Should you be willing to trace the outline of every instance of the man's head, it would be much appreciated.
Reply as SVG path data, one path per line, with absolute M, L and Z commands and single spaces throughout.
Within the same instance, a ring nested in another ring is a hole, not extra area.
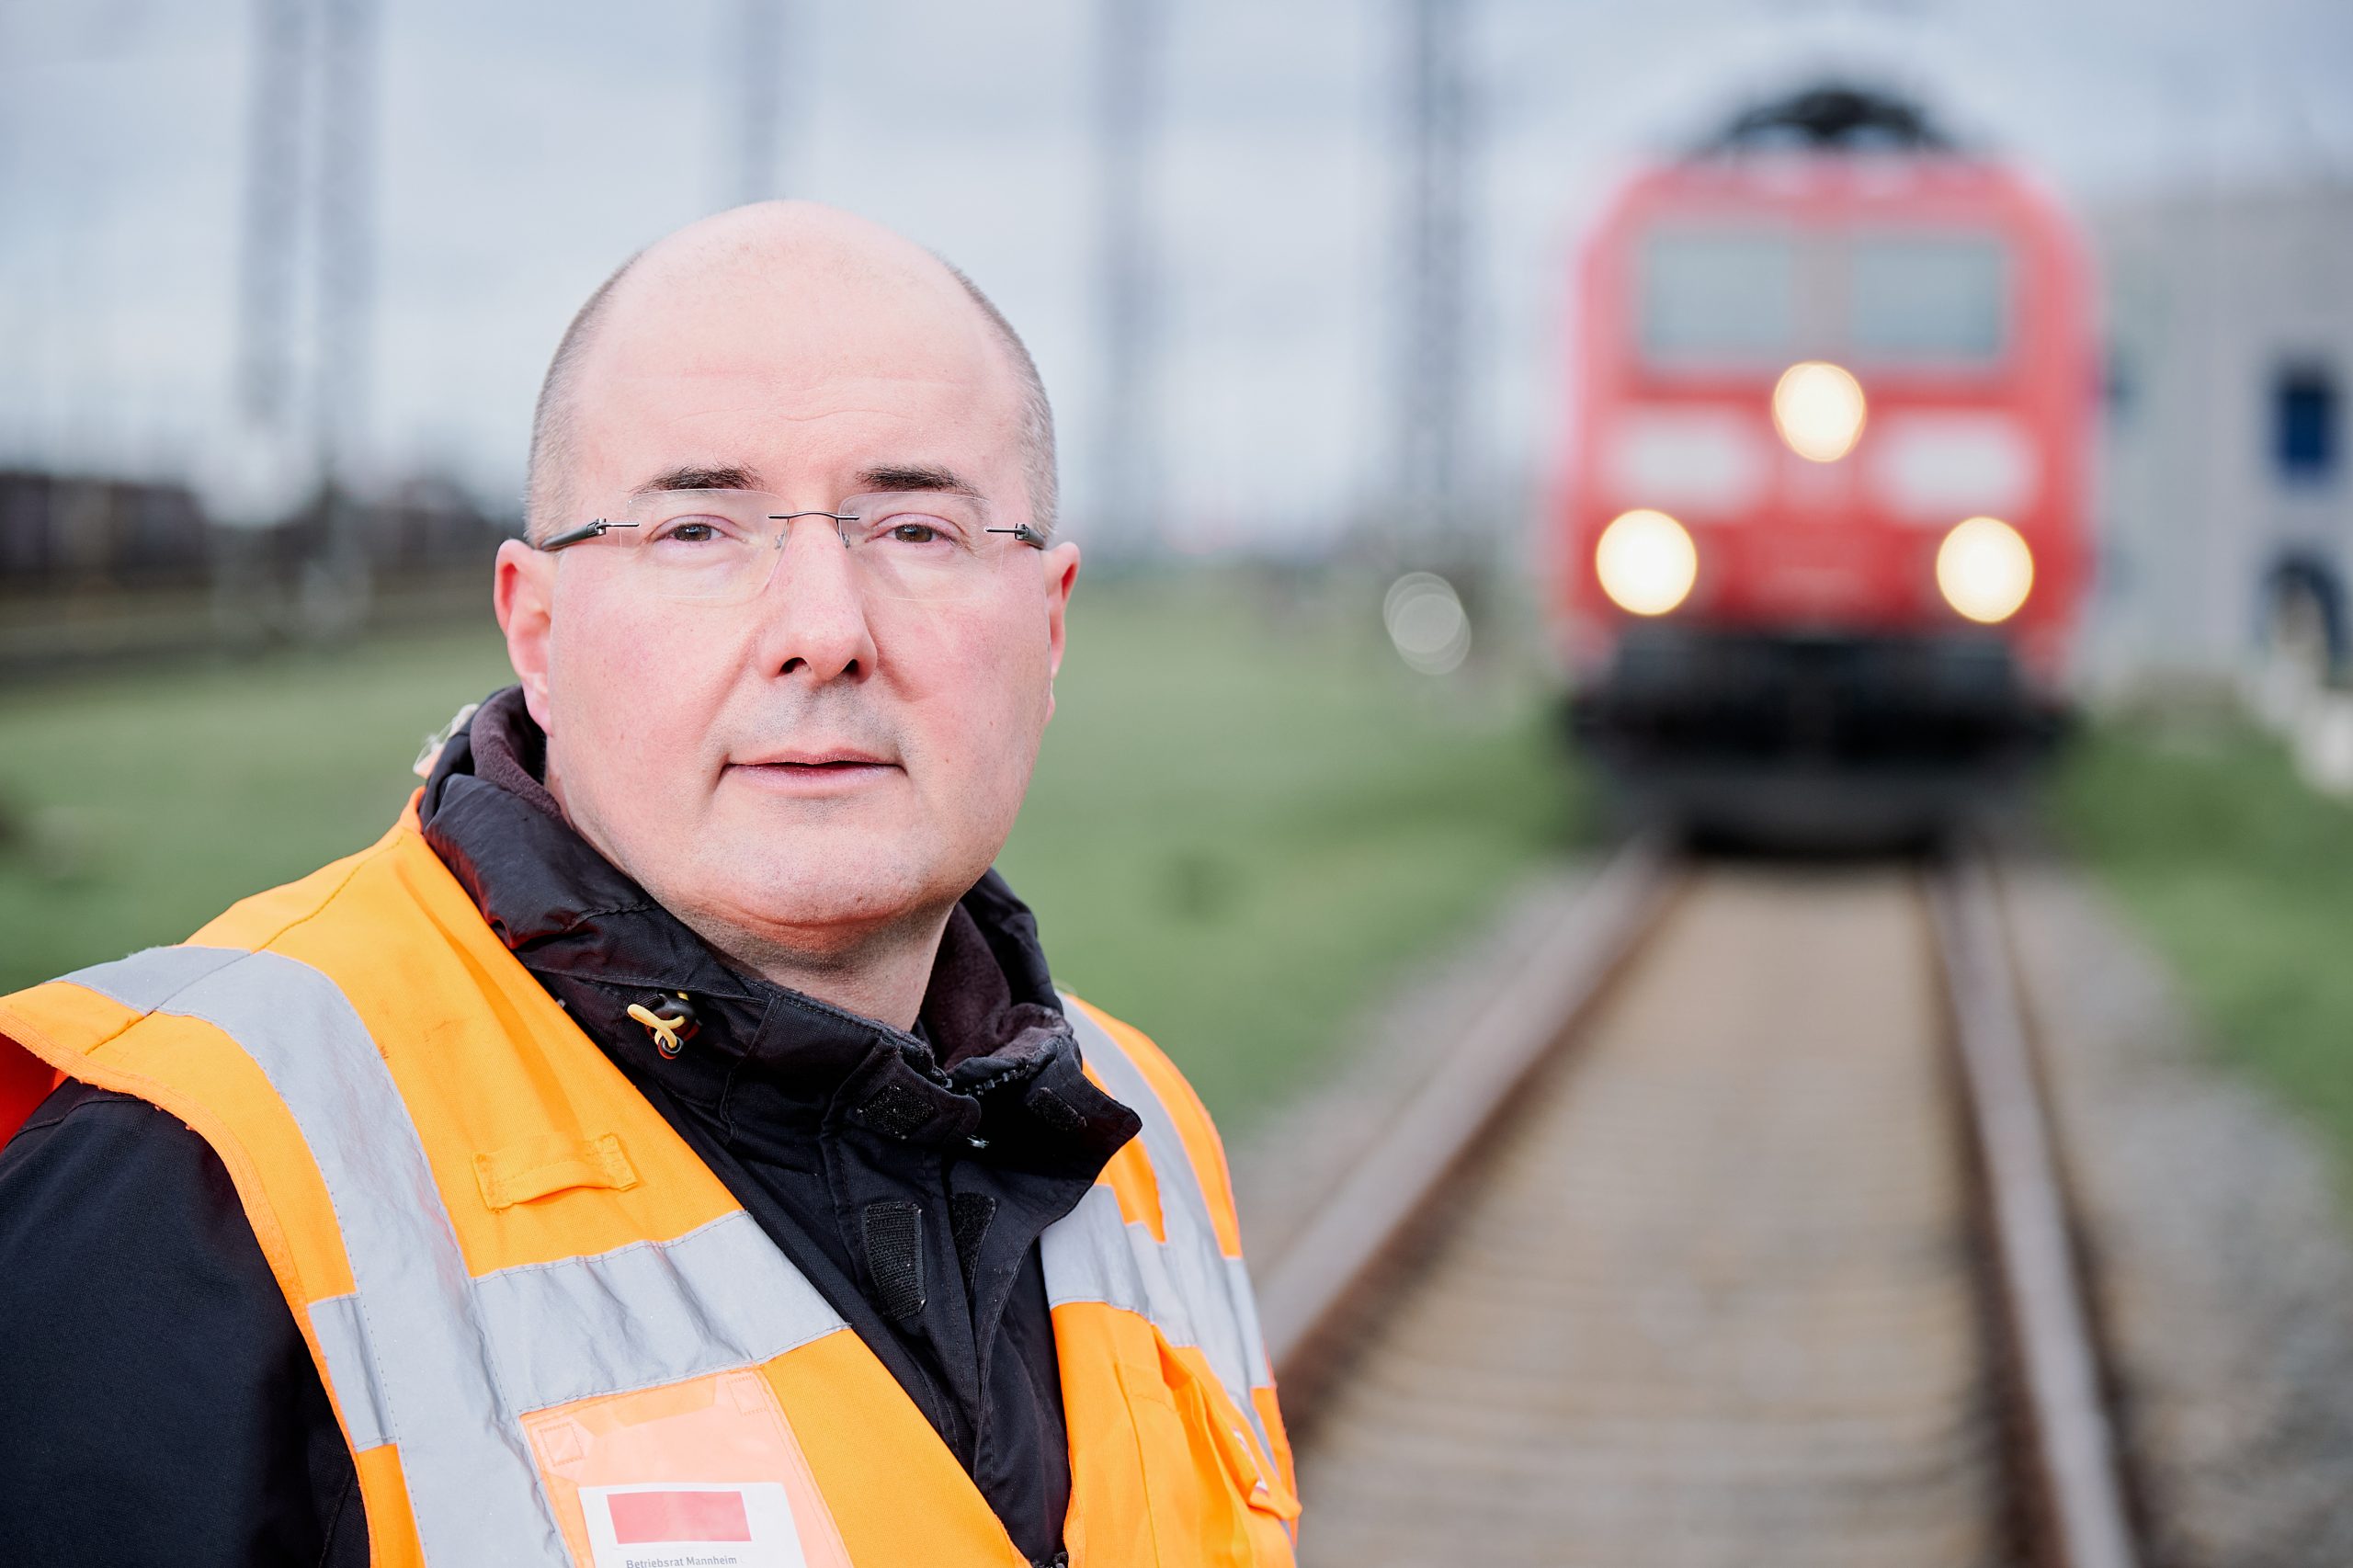
M 606 278 L 575 312 L 551 361 L 536 404 L 527 472 L 527 538 L 539 541 L 571 525 L 575 506 L 568 486 L 579 455 L 576 389 L 580 365 L 605 316 L 608 303 L 640 258 L 632 257 Z M 1050 534 L 1057 514 L 1059 494 L 1055 433 L 1048 393 L 1026 346 L 1003 312 L 959 269 L 939 262 L 998 335 L 1021 390 L 1024 462 L 1033 525 Z M 790 213 L 855 222 L 846 215 L 804 203 L 769 202 L 737 211 Z
M 616 532 L 554 554 L 510 542 L 498 558 L 497 610 L 532 715 L 549 734 L 549 784 L 581 833 L 675 913 L 734 957 L 760 967 L 846 961 L 874 943 L 929 931 L 996 856 L 1016 815 L 1048 716 L 1077 557 L 1074 545 L 1040 550 L 992 534 L 975 591 L 945 603 L 875 595 L 831 525 L 813 518 L 785 525 L 778 567 L 756 598 L 731 605 L 684 602 L 650 592 L 631 536 Z M 1051 426 L 1034 369 L 1010 327 L 962 277 L 921 248 L 868 222 L 811 204 L 767 203 L 718 214 L 660 241 L 624 267 L 585 306 L 552 363 L 535 424 L 529 525 L 533 541 L 620 510 L 643 492 L 686 487 L 772 492 L 790 511 L 832 512 L 845 497 L 925 481 L 976 493 L 999 524 L 1051 528 L 1054 492 Z

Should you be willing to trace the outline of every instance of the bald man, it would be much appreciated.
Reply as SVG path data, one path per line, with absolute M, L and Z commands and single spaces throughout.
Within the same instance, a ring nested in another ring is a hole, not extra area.
M 0 1557 L 38 1563 L 935 1564 L 1288 1562 L 1297 1505 L 1217 1135 L 1174 1067 L 1139 1033 L 1054 989 L 1030 915 L 995 871 L 1051 714 L 1079 552 L 1054 536 L 1053 426 L 1018 335 L 964 278 L 905 240 L 835 210 L 770 202 L 697 222 L 627 263 L 579 312 L 553 358 L 535 419 L 526 537 L 499 550 L 494 597 L 517 682 L 460 716 L 401 821 L 372 848 L 234 907 L 189 938 L 0 999 L 0 1034 L 62 1077 L 0 1159 Z

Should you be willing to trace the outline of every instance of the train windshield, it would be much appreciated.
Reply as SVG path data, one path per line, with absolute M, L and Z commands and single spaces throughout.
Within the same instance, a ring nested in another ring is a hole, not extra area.
M 1785 358 L 1794 347 L 1798 329 L 1799 252 L 1793 235 L 1749 232 L 1668 232 L 1653 236 L 1645 249 L 1641 329 L 1643 349 L 1660 361 Z
M 1847 234 L 1695 228 L 1665 229 L 1648 237 L 1642 251 L 1638 339 L 1645 358 L 1667 367 L 1775 366 L 1809 355 L 1877 364 L 1979 365 L 1996 359 L 2006 347 L 2010 288 L 2006 251 L 1996 238 L 1983 233 L 1861 231 Z
M 2004 248 L 1990 236 L 1858 234 L 1849 246 L 1847 340 L 1857 359 L 1982 362 L 1997 357 L 2004 348 L 2007 284 Z

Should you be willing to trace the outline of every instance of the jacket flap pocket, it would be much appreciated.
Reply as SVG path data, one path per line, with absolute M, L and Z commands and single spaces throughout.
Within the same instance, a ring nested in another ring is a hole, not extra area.
M 608 1133 L 585 1139 L 551 1136 L 529 1140 L 498 1150 L 475 1154 L 473 1163 L 481 1195 L 487 1207 L 494 1211 L 573 1187 L 625 1189 L 635 1186 L 638 1178 L 617 1136 Z

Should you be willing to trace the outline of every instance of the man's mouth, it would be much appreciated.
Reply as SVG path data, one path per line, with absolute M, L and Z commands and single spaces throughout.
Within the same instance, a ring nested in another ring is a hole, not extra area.
M 858 748 L 791 749 L 731 761 L 728 770 L 750 781 L 775 788 L 824 789 L 865 782 L 901 769 L 897 761 Z
M 889 766 L 877 760 L 861 758 L 827 758 L 809 761 L 774 761 L 743 765 L 751 767 L 810 771 L 874 767 Z
M 826 745 L 813 747 L 786 747 L 732 760 L 738 766 L 820 767 L 896 766 L 893 758 L 856 746 L 845 745 Z

